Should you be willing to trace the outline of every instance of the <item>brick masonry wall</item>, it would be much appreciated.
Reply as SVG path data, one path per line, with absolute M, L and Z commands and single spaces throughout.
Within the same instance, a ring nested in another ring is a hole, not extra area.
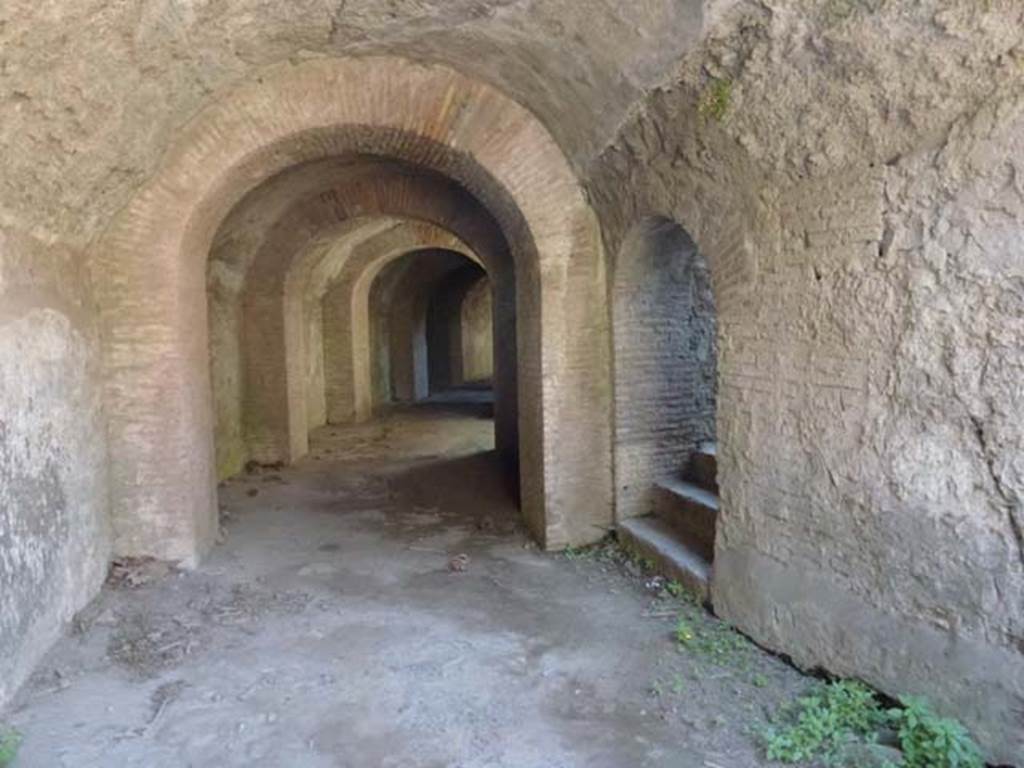
M 491 283 L 485 278 L 478 281 L 466 294 L 462 302 L 460 315 L 462 356 L 463 365 L 462 374 L 462 382 L 475 382 L 492 379 L 494 372 L 494 352 L 492 315 L 494 310 Z
M 680 226 L 666 219 L 651 218 L 640 223 L 629 234 L 615 261 L 613 281 L 613 317 L 615 404 L 615 471 L 617 519 L 650 513 L 653 487 L 656 482 L 680 474 L 691 451 L 700 443 L 715 439 L 716 341 L 715 309 L 708 269 L 695 244 Z
M 924 694 L 944 713 L 964 720 L 997 763 L 1022 753 L 1024 556 L 1019 532 L 1023 486 L 1021 408 L 1023 259 L 1024 207 L 1012 158 L 1019 157 L 1024 109 L 1018 96 L 1005 99 L 957 122 L 940 148 L 927 147 L 887 163 L 866 161 L 805 176 L 764 176 L 722 131 L 696 115 L 686 118 L 686 91 L 656 93 L 595 170 L 592 188 L 611 253 L 618 253 L 632 225 L 655 213 L 684 224 L 711 265 L 719 319 L 718 457 L 722 495 L 712 592 L 716 610 L 764 645 L 790 655 L 798 664 L 861 678 L 893 695 Z

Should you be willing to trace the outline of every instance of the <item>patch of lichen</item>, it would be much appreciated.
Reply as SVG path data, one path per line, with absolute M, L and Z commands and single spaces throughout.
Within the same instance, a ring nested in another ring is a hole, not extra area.
M 699 113 L 703 118 L 721 122 L 727 117 L 732 101 L 732 80 L 724 78 L 713 78 L 702 93 L 698 107 Z

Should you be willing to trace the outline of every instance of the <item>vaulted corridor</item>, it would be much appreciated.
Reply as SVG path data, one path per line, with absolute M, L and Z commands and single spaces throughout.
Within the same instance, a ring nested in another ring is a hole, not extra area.
M 279 765 L 724 768 L 782 763 L 945 768 L 1024 767 L 1024 7 L 1020 0 L 646 0 L 641 3 L 565 0 L 6 0 L 0 4 L 0 765 Z M 826 734 L 814 733 L 815 711 L 836 706 Z

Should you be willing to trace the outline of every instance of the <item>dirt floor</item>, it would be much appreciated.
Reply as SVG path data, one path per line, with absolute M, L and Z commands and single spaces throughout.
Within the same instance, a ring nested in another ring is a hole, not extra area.
M 740 768 L 764 765 L 754 734 L 769 712 L 809 684 L 805 677 L 752 646 L 610 546 L 584 552 L 542 553 L 526 538 L 496 460 L 487 405 L 442 403 L 397 411 L 365 427 L 318 430 L 311 455 L 294 468 L 258 468 L 223 485 L 224 540 L 197 572 L 179 572 L 157 565 L 126 564 L 44 662 L 5 719 L 25 734 L 17 766 L 153 768 L 192 766 L 286 766 L 290 768 L 555 768 L 579 766 L 590 768 Z M 676 639 L 682 616 L 685 642 Z

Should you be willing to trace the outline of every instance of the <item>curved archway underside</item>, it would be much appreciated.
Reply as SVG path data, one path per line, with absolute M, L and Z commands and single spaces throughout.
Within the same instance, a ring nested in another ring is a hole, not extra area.
M 295 460 L 307 451 L 307 427 L 366 419 L 372 410 L 365 370 L 367 352 L 365 300 L 355 316 L 350 307 L 357 276 L 383 251 L 393 257 L 418 247 L 452 248 L 474 258 L 480 253 L 499 283 L 502 300 L 497 311 L 501 375 L 496 390 L 497 439 L 500 453 L 514 466 L 518 447 L 515 354 L 515 276 L 509 248 L 496 222 L 471 194 L 447 178 L 400 163 L 362 156 L 307 163 L 277 175 L 246 195 L 217 231 L 210 261 L 211 289 L 228 282 L 235 290 L 211 290 L 211 327 L 214 337 L 213 366 L 219 477 L 233 474 L 248 458 L 267 463 Z M 319 359 L 303 341 L 303 330 L 325 329 L 324 383 L 308 381 L 304 391 L 301 372 Z M 329 282 L 334 284 L 324 302 Z M 243 326 L 249 342 L 241 339 Z
M 595 541 L 611 522 L 610 444 L 607 417 L 610 389 L 607 379 L 608 322 L 601 304 L 605 288 L 599 236 L 594 217 L 565 158 L 546 130 L 531 114 L 493 88 L 440 66 L 423 66 L 390 56 L 359 59 L 320 59 L 279 66 L 226 94 L 189 124 L 159 170 L 95 245 L 92 262 L 102 311 L 111 457 L 113 518 L 116 551 L 193 562 L 211 545 L 216 527 L 215 479 L 206 323 L 205 269 L 216 231 L 234 206 L 251 190 L 285 170 L 311 161 L 367 155 L 392 158 L 455 180 L 489 211 L 508 244 L 515 275 L 522 508 L 528 524 L 546 547 Z

